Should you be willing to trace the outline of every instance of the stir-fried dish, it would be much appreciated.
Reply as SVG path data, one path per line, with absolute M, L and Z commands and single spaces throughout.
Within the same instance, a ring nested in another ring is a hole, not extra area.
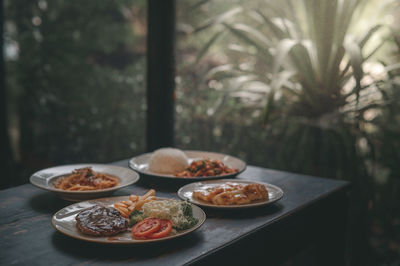
M 193 161 L 187 169 L 181 172 L 175 174 L 175 176 L 180 177 L 199 177 L 218 176 L 232 174 L 237 172 L 240 170 L 233 168 L 229 168 L 228 166 L 224 165 L 224 163 L 218 160 L 203 159 L 201 160 Z
M 268 200 L 269 196 L 265 185 L 261 184 L 245 184 L 247 185 L 231 182 L 227 182 L 221 185 L 205 185 L 202 187 L 193 191 L 193 198 L 199 200 L 203 201 L 217 205 L 237 205 L 248 204 L 257 201 L 264 200 Z

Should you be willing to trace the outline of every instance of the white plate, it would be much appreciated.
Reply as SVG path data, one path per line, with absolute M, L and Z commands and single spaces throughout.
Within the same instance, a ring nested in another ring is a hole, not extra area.
M 211 152 L 197 151 L 187 151 L 183 150 L 183 151 L 189 159 L 189 164 L 193 161 L 198 160 L 205 159 L 214 159 L 218 160 L 222 162 L 227 166 L 231 168 L 235 168 L 240 170 L 238 172 L 226 175 L 211 176 L 203 177 L 186 177 L 188 178 L 177 177 L 173 175 L 156 173 L 149 170 L 148 166 L 152 153 L 143 154 L 133 158 L 129 162 L 129 166 L 133 169 L 142 174 L 151 176 L 177 180 L 205 180 L 226 178 L 233 177 L 243 172 L 246 168 L 246 164 L 244 161 L 232 156 L 224 154 Z
M 54 192 L 63 199 L 71 201 L 79 201 L 91 199 L 104 197 L 121 188 L 131 185 L 139 180 L 139 175 L 135 172 L 128 168 L 111 165 L 95 164 L 76 164 L 72 165 L 67 165 L 54 167 L 41 170 L 33 174 L 30 178 L 30 182 L 37 187 Z M 119 178 L 117 186 L 111 188 L 86 191 L 67 191 L 55 188 L 53 184 L 54 181 L 61 176 L 69 174 L 76 169 L 83 168 L 86 167 L 91 167 L 94 171 L 108 174 Z
M 283 197 L 283 191 L 278 187 L 274 185 L 268 183 L 260 182 L 238 179 L 226 179 L 222 180 L 215 180 L 200 182 L 191 183 L 186 185 L 182 187 L 178 190 L 178 196 L 182 199 L 201 206 L 206 207 L 224 209 L 233 209 L 254 207 L 266 205 L 273 203 L 279 200 Z M 268 191 L 269 196 L 269 200 L 256 201 L 252 203 L 248 204 L 236 205 L 217 205 L 207 202 L 199 200 L 193 198 L 193 191 L 200 188 L 216 186 L 226 183 L 226 182 L 230 182 L 242 184 L 244 185 L 249 184 L 261 184 L 265 185 Z
M 93 200 L 73 204 L 62 209 L 55 214 L 52 219 L 52 225 L 60 232 L 71 237 L 82 240 L 99 243 L 118 244 L 137 244 L 162 241 L 179 237 L 187 234 L 199 228 L 204 223 L 206 216 L 203 210 L 197 206 L 192 204 L 193 216 L 198 219 L 198 223 L 191 228 L 180 232 L 178 234 L 158 239 L 140 240 L 132 238 L 131 231 L 129 230 L 110 237 L 97 237 L 83 234 L 77 229 L 75 217 L 81 211 L 96 205 L 113 206 L 114 203 L 125 200 L 129 200 L 129 196 L 122 196 L 118 197 L 112 197 Z M 168 198 L 156 198 L 162 200 Z

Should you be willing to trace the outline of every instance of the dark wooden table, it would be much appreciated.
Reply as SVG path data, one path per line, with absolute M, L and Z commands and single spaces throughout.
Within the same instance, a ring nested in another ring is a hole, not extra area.
M 285 194 L 282 200 L 272 205 L 252 209 L 229 211 L 221 211 L 206 209 L 207 219 L 203 226 L 193 233 L 177 239 L 154 244 L 120 246 L 96 244 L 73 239 L 58 232 L 51 226 L 51 217 L 58 210 L 70 204 L 56 197 L 53 193 L 41 190 L 29 184 L 0 191 L 0 265 L 26 265 L 119 264 L 152 265 L 215 264 L 219 262 L 247 265 L 263 260 L 265 265 L 277 265 L 305 251 L 312 255 L 311 264 L 318 265 L 344 265 L 345 239 L 349 184 L 347 182 L 307 176 L 249 166 L 238 178 L 249 180 L 269 182 L 282 188 Z M 143 177 L 138 183 L 118 191 L 113 195 L 128 195 L 132 193 L 142 193 L 151 187 L 156 188 L 158 196 L 177 198 L 176 190 L 183 184 L 172 184 Z M 127 167 L 127 160 L 115 163 Z

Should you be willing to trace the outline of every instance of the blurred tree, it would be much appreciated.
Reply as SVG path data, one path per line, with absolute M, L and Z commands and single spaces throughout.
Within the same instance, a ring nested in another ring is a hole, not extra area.
M 7 15 L 6 19 L 10 29 L 8 35 L 18 49 L 18 55 L 7 62 L 8 76 L 8 90 L 13 100 L 13 122 L 19 133 L 19 148 L 18 153 L 23 170 L 20 182 L 24 182 L 32 171 L 51 165 L 78 162 L 105 162 L 129 157 L 144 150 L 144 123 L 145 103 L 144 99 L 145 15 L 145 1 L 122 0 L 118 1 L 51 1 L 41 0 L 28 2 L 19 0 L 6 1 Z

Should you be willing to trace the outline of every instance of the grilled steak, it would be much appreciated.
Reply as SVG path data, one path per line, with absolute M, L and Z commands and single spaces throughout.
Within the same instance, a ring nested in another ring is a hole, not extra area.
M 99 236 L 111 236 L 127 230 L 128 226 L 128 223 L 126 219 L 122 217 L 119 211 L 112 207 L 106 207 L 97 205 L 80 212 L 75 218 L 77 222 L 77 227 L 82 233 L 90 235 Z

